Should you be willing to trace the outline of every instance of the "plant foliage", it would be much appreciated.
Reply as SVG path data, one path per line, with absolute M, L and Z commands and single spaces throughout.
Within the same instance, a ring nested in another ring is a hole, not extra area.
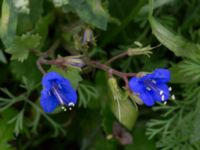
M 45 148 L 62 150 L 66 149 L 97 150 L 114 150 L 118 149 L 127 150 L 200 150 L 200 83 L 200 0 L 128 0 L 124 1 L 110 0 L 1 0 L 0 5 L 0 135 L 0 149 L 5 150 L 45 149 Z M 158 68 L 168 68 L 171 73 L 170 85 L 172 89 L 170 99 L 167 104 L 159 103 L 152 107 L 144 106 L 136 93 L 131 92 L 128 83 L 132 76 L 141 76 L 145 73 L 150 72 Z M 40 106 L 40 100 L 42 76 L 51 70 L 68 79 L 78 95 L 78 104 L 71 110 L 64 111 L 59 107 L 52 113 L 45 113 Z

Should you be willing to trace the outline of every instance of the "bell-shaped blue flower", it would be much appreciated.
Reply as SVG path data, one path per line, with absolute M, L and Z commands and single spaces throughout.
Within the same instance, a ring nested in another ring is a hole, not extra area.
M 41 92 L 41 94 L 40 103 L 44 111 L 50 113 L 48 112 L 52 112 L 58 105 L 61 105 L 64 110 L 67 108 L 71 109 L 76 103 L 77 101 L 77 94 L 75 89 L 73 88 L 68 79 L 67 79 L 55 72 L 50 72 L 43 76 L 42 83 L 43 89 Z
M 152 106 L 156 103 L 154 102 L 163 102 L 167 101 L 170 97 L 170 92 L 171 88 L 169 88 L 167 84 L 170 80 L 170 71 L 166 69 L 155 69 L 153 73 L 144 75 L 145 76 L 139 77 L 132 77 L 129 82 L 129 86 L 131 91 L 138 95 L 141 100 L 148 106 Z

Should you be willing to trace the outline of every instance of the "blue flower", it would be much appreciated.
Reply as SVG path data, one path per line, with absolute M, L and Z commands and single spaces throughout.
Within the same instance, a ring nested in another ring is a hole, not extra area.
M 156 69 L 153 73 L 144 75 L 143 77 L 132 77 L 129 82 L 129 86 L 131 91 L 137 94 L 144 103 L 145 104 L 148 106 L 152 106 L 156 103 L 154 102 L 164 102 L 168 100 L 170 96 L 170 92 L 171 88 L 169 88 L 167 84 L 170 80 L 170 74 L 169 70 L 165 69 Z
M 45 112 L 51 112 L 59 105 L 63 106 L 61 108 L 65 110 L 66 110 L 65 106 L 69 108 L 70 109 L 76 104 L 77 100 L 77 94 L 70 83 L 69 80 L 63 77 L 57 73 L 55 72 L 49 72 L 43 77 L 42 81 L 43 89 L 41 92 L 41 94 L 40 103 Z

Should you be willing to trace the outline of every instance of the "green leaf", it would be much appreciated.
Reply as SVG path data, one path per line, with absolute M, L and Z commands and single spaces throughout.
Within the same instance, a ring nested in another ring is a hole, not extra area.
M 137 118 L 138 113 L 137 109 L 131 102 L 129 98 L 128 93 L 126 93 L 119 88 L 117 81 L 114 77 L 110 77 L 108 80 L 109 90 L 109 94 L 108 92 L 110 99 L 110 106 L 112 111 L 120 123 L 124 125 L 126 128 L 131 129 L 134 125 Z
M 43 12 L 43 1 L 45 0 L 30 0 L 30 16 L 32 23 L 37 23 L 38 20 L 41 16 Z
M 7 60 L 2 50 L 0 48 L 0 62 L 5 63 L 7 63 Z
M 29 0 L 17 0 L 12 2 L 14 2 L 14 5 L 17 9 L 19 13 L 24 13 L 29 14 L 30 11 L 29 6 Z
M 69 0 L 52 0 L 54 5 L 56 6 L 54 7 L 60 7 L 69 3 Z
M 172 75 L 171 78 L 171 82 L 178 83 L 195 83 L 199 81 L 200 81 L 200 62 L 199 64 L 200 59 L 200 55 L 198 54 L 194 55 L 192 55 L 191 58 L 187 59 L 184 60 L 172 66 L 170 69 Z M 189 81 L 191 82 L 188 82 Z
M 54 22 L 54 17 L 53 13 L 51 13 L 47 15 L 39 19 L 39 20 L 36 26 L 36 31 L 41 37 L 41 44 L 45 43 L 46 37 L 47 39 L 48 33 L 49 25 L 52 24 L 53 20 Z
M 148 140 L 147 136 L 145 135 L 146 125 L 146 119 L 144 122 L 144 119 L 142 119 L 137 121 L 137 125 L 134 129 L 132 133 L 135 138 L 134 137 L 134 142 L 131 144 L 126 146 L 124 150 L 156 150 L 156 143 L 155 145 L 156 140 Z
M 49 73 L 50 71 L 54 71 L 58 73 L 68 79 L 74 88 L 77 89 L 78 86 L 80 81 L 82 81 L 82 76 L 81 78 L 80 74 L 79 70 L 78 70 L 74 68 L 69 68 L 68 66 L 67 70 L 64 70 L 54 66 L 53 66 L 49 69 Z
M 161 0 L 163 1 L 158 0 L 154 0 L 153 10 L 154 9 L 159 8 L 164 6 L 165 5 L 166 5 L 173 2 L 173 0 Z M 149 4 L 147 4 L 143 6 L 140 10 L 139 14 L 142 15 L 147 14 L 149 11 Z
M 13 0 L 4 0 L 2 6 L 0 25 L 0 36 L 4 45 L 6 46 L 4 47 L 8 47 L 12 42 L 15 37 L 17 25 L 18 20 L 16 19 L 18 18 L 17 15 L 17 11 L 15 7 L 14 8 Z
M 118 101 L 120 102 L 118 104 L 116 100 L 112 100 L 111 105 L 111 109 L 114 114 L 117 118 L 121 124 L 122 124 L 127 128 L 131 130 L 133 127 L 136 121 L 138 114 L 138 112 L 132 103 L 127 97 L 126 99 Z M 120 119 L 118 113 L 120 109 Z
M 90 102 L 90 101 L 95 100 L 96 100 L 97 96 L 98 98 L 98 93 L 94 86 L 91 85 L 86 83 L 83 83 L 79 84 L 78 92 L 79 94 L 79 107 L 83 106 L 85 108 L 87 107 Z
M 181 66 L 183 62 L 180 62 L 176 64 L 171 67 L 170 70 L 171 74 L 171 78 L 170 82 L 175 83 L 187 83 L 189 79 L 190 78 L 188 78 L 183 74 L 182 74 L 180 70 L 180 66 Z
M 39 81 L 40 82 L 42 75 L 39 71 L 36 64 L 37 58 L 37 57 L 33 55 L 29 55 L 28 59 L 23 62 L 16 61 L 16 60 L 11 62 L 10 66 L 11 70 L 12 74 L 13 72 L 14 78 L 15 76 L 18 80 L 22 80 L 24 76 L 25 77 L 30 81 L 33 81 L 36 85 Z
M 8 124 L 9 119 L 13 117 L 14 116 L 16 112 L 15 111 L 11 109 L 9 109 L 5 110 L 2 114 L 1 112 L 2 115 L 0 119 L 0 130 L 1 128 L 0 137 L 0 148 L 3 150 L 14 150 L 13 146 L 12 148 L 11 146 L 8 142 L 13 139 L 14 139 L 13 133 L 14 129 L 14 124 Z
M 193 130 L 191 138 L 191 142 L 194 143 L 198 141 L 200 141 L 200 131 L 199 133 L 200 129 L 200 116 L 199 118 L 200 112 L 200 101 L 198 101 L 196 107 L 196 112 L 194 117 Z M 200 96 L 198 93 L 199 96 L 198 97 Z
M 189 57 L 194 53 L 192 52 L 199 51 L 200 49 L 197 45 L 196 45 L 188 41 L 183 37 L 179 35 L 177 34 L 179 33 L 174 33 L 168 29 L 160 23 L 152 16 L 151 17 L 150 15 L 149 20 L 152 30 L 153 33 L 160 42 L 170 50 L 175 53 L 176 56 Z
M 107 24 L 109 16 L 105 9 L 102 5 L 101 0 L 87 0 L 83 1 L 77 0 L 69 0 L 69 4 L 75 9 L 78 15 L 83 21 L 96 27 L 103 30 L 106 30 L 107 26 Z
M 6 52 L 12 55 L 12 60 L 17 60 L 23 62 L 26 58 L 27 60 L 30 50 L 34 50 L 35 49 L 39 46 L 41 37 L 38 35 L 34 35 L 26 34 L 24 35 L 15 37 L 14 41 L 12 43 L 6 50 Z

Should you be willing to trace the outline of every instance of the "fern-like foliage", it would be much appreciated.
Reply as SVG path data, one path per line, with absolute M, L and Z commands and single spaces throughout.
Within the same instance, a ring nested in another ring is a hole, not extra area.
M 200 80 L 200 60 L 199 62 L 200 58 L 200 54 L 197 53 L 197 54 L 192 55 L 191 58 L 184 60 L 179 67 L 180 68 L 180 72 L 185 76 L 190 78 L 194 81 Z
M 25 89 L 25 92 L 17 96 L 11 93 L 8 89 L 2 88 L 1 87 L 0 91 L 6 95 L 5 97 L 0 97 L 0 112 L 2 112 L 8 109 L 14 109 L 17 113 L 16 112 L 8 122 L 8 124 L 14 124 L 14 131 L 16 136 L 21 132 L 28 128 L 29 129 L 31 129 L 33 133 L 37 133 L 37 130 L 39 126 L 39 122 L 42 115 L 50 124 L 51 124 L 54 130 L 54 136 L 58 135 L 58 134 L 60 131 L 64 133 L 65 132 L 63 128 L 60 124 L 55 121 L 40 108 L 40 106 L 39 106 L 31 100 L 29 99 L 30 95 L 35 89 L 35 88 L 39 86 L 33 86 L 33 83 L 29 82 L 28 81 L 28 80 L 24 78 L 21 87 Z M 14 107 L 18 105 L 21 107 L 17 108 L 19 107 Z M 32 110 L 32 114 L 31 112 Z
M 199 99 L 200 97 L 200 88 L 196 85 L 188 85 L 184 87 L 184 91 L 183 98 L 178 100 L 172 101 L 167 105 L 162 105 L 154 107 L 153 110 L 162 113 L 161 117 L 156 119 L 152 119 L 148 124 L 147 122 L 147 129 L 146 134 L 148 135 L 149 139 L 156 138 L 158 141 L 156 146 L 160 149 L 163 150 L 195 150 L 200 149 L 200 142 L 199 144 L 200 138 L 200 134 L 197 130 L 199 129 L 200 117 L 199 119 L 200 105 Z

